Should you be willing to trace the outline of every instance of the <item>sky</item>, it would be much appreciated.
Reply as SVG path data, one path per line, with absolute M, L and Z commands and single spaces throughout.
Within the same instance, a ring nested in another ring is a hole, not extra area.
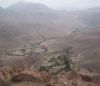
M 96 7 L 100 6 L 100 0 L 0 0 L 0 6 L 5 7 L 6 7 L 15 3 L 20 2 L 30 2 L 37 3 L 41 3 L 50 7 L 50 8 L 59 9 L 64 9 L 68 8 L 73 9 L 73 8 L 78 9 L 83 9 L 87 8 Z

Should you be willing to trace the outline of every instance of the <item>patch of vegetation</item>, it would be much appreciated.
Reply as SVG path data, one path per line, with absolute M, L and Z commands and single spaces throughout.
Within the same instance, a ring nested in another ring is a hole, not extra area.
M 48 61 L 48 64 L 51 64 L 48 66 L 45 65 L 43 68 L 41 65 L 40 70 L 43 71 L 47 71 L 48 73 L 49 70 L 53 70 L 54 66 L 55 68 L 59 68 L 60 71 L 61 67 L 66 67 L 62 69 L 66 69 L 69 70 L 70 68 L 70 64 L 68 60 L 64 54 L 59 54 L 61 55 L 53 55 L 52 58 L 51 57 Z
M 49 67 L 47 67 L 41 66 L 39 70 L 41 71 L 45 71 L 48 72 L 49 71 Z
M 40 42 L 36 43 L 35 43 L 31 45 L 32 47 L 32 49 L 38 48 L 38 46 L 42 43 Z
M 68 47 L 64 49 L 63 48 L 63 53 L 67 54 L 65 55 L 68 56 L 69 56 L 69 54 L 72 49 L 72 47 L 70 46 Z

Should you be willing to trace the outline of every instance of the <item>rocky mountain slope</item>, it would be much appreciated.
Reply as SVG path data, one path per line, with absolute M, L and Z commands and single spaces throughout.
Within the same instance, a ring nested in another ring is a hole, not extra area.
M 40 4 L 22 3 L 18 3 L 6 8 L 0 8 L 0 86 L 99 86 L 100 84 L 100 78 L 99 74 L 95 73 L 96 72 L 100 73 L 99 66 L 100 61 L 99 59 L 100 53 L 99 55 L 100 49 L 99 43 L 100 41 L 100 27 L 99 23 L 100 19 L 99 14 L 100 14 L 99 10 L 94 11 L 96 10 L 91 11 L 91 8 L 90 10 L 82 11 L 75 11 L 71 12 L 61 11 L 52 10 L 46 6 Z

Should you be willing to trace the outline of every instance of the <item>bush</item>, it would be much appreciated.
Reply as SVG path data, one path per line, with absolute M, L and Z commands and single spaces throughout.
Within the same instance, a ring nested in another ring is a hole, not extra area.
M 49 70 L 49 68 L 41 66 L 39 70 L 41 71 L 45 71 L 48 72 Z

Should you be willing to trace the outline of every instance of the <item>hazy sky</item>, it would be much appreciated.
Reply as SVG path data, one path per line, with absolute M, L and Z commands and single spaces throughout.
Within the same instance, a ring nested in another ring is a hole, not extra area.
M 59 9 L 64 8 L 62 9 L 67 8 L 82 8 L 83 9 L 84 8 L 95 7 L 100 5 L 100 0 L 0 0 L 0 6 L 6 7 L 10 5 L 20 1 L 23 2 L 30 2 L 41 3 L 46 5 L 52 8 L 58 9 L 59 7 Z

